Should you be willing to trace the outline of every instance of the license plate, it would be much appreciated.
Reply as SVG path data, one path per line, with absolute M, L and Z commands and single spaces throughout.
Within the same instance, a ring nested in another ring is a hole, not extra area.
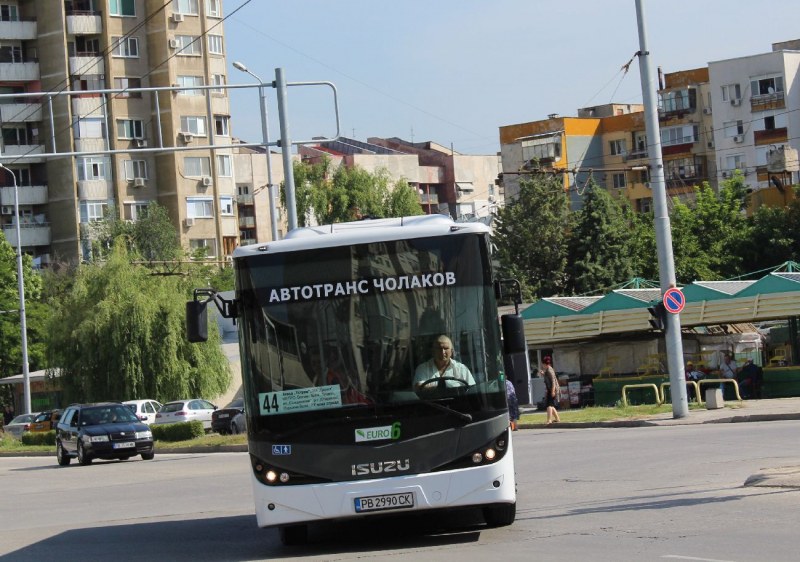
M 218 415 L 218 418 L 228 418 L 229 416 L 229 414 L 225 413 Z
M 388 494 L 355 498 L 355 509 L 356 513 L 364 513 L 364 512 L 414 508 L 414 496 L 413 492 L 405 492 L 407 493 Z
M 114 449 L 135 448 L 135 443 L 133 442 L 120 442 L 118 443 L 114 443 L 113 446 Z

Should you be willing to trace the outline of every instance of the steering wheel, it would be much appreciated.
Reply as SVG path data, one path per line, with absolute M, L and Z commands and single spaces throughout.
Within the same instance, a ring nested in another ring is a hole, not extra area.
M 418 389 L 422 390 L 422 388 L 430 384 L 435 383 L 439 384 L 443 389 L 445 386 L 445 381 L 451 380 L 459 383 L 466 387 L 470 386 L 468 382 L 460 378 L 455 377 L 451 376 L 443 376 L 431 378 L 423 382 L 418 385 Z

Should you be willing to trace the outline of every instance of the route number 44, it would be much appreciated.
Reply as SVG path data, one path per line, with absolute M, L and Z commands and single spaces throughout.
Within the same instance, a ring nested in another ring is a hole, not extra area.
M 262 405 L 262 410 L 264 410 L 268 413 L 277 413 L 279 410 L 279 402 L 277 393 L 266 393 Z

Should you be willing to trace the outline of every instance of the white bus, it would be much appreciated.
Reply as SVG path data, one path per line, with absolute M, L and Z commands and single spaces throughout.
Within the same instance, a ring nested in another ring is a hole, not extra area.
M 438 215 L 392 219 L 369 220 L 292 230 L 284 240 L 238 248 L 233 255 L 236 285 L 235 300 L 221 303 L 218 293 L 197 289 L 194 300 L 186 305 L 190 341 L 202 341 L 206 325 L 205 304 L 212 299 L 225 315 L 238 317 L 249 450 L 257 520 L 260 527 L 279 526 L 284 544 L 305 542 L 309 522 L 369 517 L 375 514 L 480 506 L 489 526 L 513 524 L 516 511 L 515 475 L 503 370 L 503 357 L 487 226 L 477 223 L 462 224 Z M 415 380 L 416 367 L 430 359 L 432 344 L 443 334 L 451 340 L 455 360 L 470 370 L 472 381 L 433 377 L 428 381 Z

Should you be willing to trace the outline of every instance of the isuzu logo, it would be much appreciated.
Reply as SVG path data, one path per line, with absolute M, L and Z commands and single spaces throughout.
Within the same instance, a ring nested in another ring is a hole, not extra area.
M 356 476 L 387 473 L 393 472 L 408 471 L 410 468 L 410 462 L 409 458 L 404 460 L 395 460 L 383 461 L 375 463 L 367 463 L 351 465 L 352 475 Z

